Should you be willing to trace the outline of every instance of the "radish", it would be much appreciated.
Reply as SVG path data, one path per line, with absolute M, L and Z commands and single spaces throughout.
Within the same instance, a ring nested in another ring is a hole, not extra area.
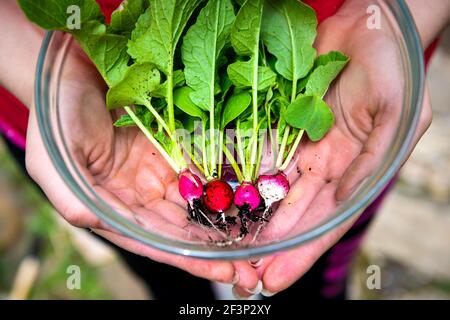
M 205 207 L 212 213 L 223 214 L 230 208 L 233 202 L 234 195 L 233 194 L 233 190 L 229 184 L 221 180 L 212 180 L 206 184 L 203 199 Z
M 258 177 L 257 184 L 260 195 L 263 197 L 266 207 L 273 205 L 273 203 L 280 201 L 285 198 L 288 193 L 290 188 L 288 179 L 284 173 L 280 172 L 274 175 L 262 175 Z
M 224 238 L 228 240 L 228 236 L 220 230 L 226 229 L 226 224 L 224 223 L 228 220 L 224 217 L 224 212 L 230 208 L 233 197 L 233 191 L 228 184 L 219 180 L 215 180 L 208 183 L 205 188 L 200 178 L 188 169 L 183 169 L 179 175 L 179 193 L 188 204 L 189 220 L 193 220 L 197 222 L 201 225 L 212 227 L 215 230 Z M 212 221 L 203 210 L 203 204 L 209 210 L 223 215 L 223 222 L 217 223 L 217 224 Z M 229 199 L 231 193 L 231 201 Z
M 260 175 L 257 181 L 257 185 L 259 192 L 265 203 L 265 209 L 261 217 L 260 224 L 253 238 L 252 242 L 256 241 L 257 238 L 261 232 L 269 218 L 272 213 L 272 205 L 277 202 L 280 201 L 286 197 L 290 189 L 289 181 L 284 173 L 280 172 L 274 175 Z
M 236 242 L 241 241 L 248 233 L 248 224 L 249 220 L 254 220 L 253 215 L 254 211 L 258 209 L 261 203 L 261 198 L 257 188 L 251 183 L 247 182 L 243 182 L 240 186 L 238 186 L 235 192 L 235 197 L 234 202 L 235 206 L 239 209 L 238 215 L 241 224 L 239 236 L 233 240 Z
M 203 194 L 203 184 L 199 177 L 191 172 L 189 169 L 184 169 L 179 175 L 179 192 L 183 199 L 187 201 L 189 205 L 193 205 L 195 200 L 200 200 Z
M 238 186 L 235 192 L 234 203 L 238 209 L 244 209 L 250 211 L 250 212 L 256 210 L 259 206 L 261 202 L 261 198 L 257 188 L 252 184 L 248 182 L 245 182 Z

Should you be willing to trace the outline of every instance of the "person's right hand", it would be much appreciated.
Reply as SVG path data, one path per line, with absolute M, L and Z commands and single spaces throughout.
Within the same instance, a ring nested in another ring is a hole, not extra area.
M 368 30 L 366 12 L 370 1 L 348 0 L 337 14 L 325 20 L 319 27 L 317 40 L 315 45 L 320 55 L 333 50 L 341 51 L 350 57 L 351 61 L 326 96 L 326 100 L 331 107 L 335 116 L 335 125 L 325 137 L 317 144 L 304 139 L 300 147 L 298 161 L 292 167 L 289 177 L 292 184 L 288 195 L 281 203 L 259 239 L 264 242 L 292 236 L 315 226 L 332 216 L 337 210 L 339 203 L 349 199 L 355 189 L 381 165 L 395 135 L 402 111 L 404 84 L 401 62 L 397 51 L 396 42 L 389 29 L 388 21 L 382 20 L 382 28 L 378 30 Z M 263 258 L 263 262 L 257 269 L 262 279 L 265 290 L 270 293 L 275 293 L 286 289 L 301 277 L 317 260 L 323 253 L 335 244 L 352 225 L 357 217 L 354 217 L 315 240 L 295 249 Z M 431 123 L 431 105 L 426 95 L 419 123 L 411 146 L 411 150 Z
M 151 144 L 137 128 L 113 128 L 113 114 L 107 111 L 105 104 L 106 87 L 94 67 L 80 50 L 75 50 L 78 46 L 74 44 L 66 62 L 62 76 L 59 101 L 62 124 L 69 152 L 84 176 L 94 190 L 116 208 L 129 208 L 120 212 L 128 213 L 127 218 L 142 226 L 179 239 L 187 236 L 187 231 L 183 229 L 187 223 L 186 203 L 178 193 L 177 176 Z M 42 189 L 60 214 L 72 225 L 90 229 L 121 247 L 135 253 L 182 269 L 200 277 L 224 283 L 232 283 L 250 289 L 257 287 L 258 279 L 255 270 L 246 262 L 214 261 L 197 259 L 165 253 L 120 234 L 101 221 L 80 202 L 64 183 L 56 171 L 46 151 L 39 131 L 34 106 L 30 110 L 30 116 L 27 136 L 26 163 L 28 172 Z

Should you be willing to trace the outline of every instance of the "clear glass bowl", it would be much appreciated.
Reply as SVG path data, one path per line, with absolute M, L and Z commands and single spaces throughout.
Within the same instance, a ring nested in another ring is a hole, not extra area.
M 74 44 L 70 37 L 60 32 L 47 33 L 40 54 L 36 78 L 35 97 L 37 114 L 40 131 L 46 148 L 55 167 L 66 184 L 85 205 L 102 220 L 123 234 L 151 246 L 171 253 L 209 259 L 236 259 L 267 254 L 301 245 L 335 228 L 351 217 L 360 214 L 391 180 L 399 169 L 408 151 L 420 115 L 424 85 L 424 70 L 422 49 L 415 25 L 404 1 L 377 1 L 383 15 L 397 44 L 398 67 L 403 81 L 403 99 L 397 127 L 388 151 L 374 174 L 361 183 L 350 199 L 340 204 L 338 208 L 323 219 L 287 235 L 283 238 L 264 242 L 251 246 L 218 247 L 191 237 L 189 227 L 184 229 L 185 233 L 175 235 L 170 232 L 161 232 L 155 227 L 143 227 L 134 217 L 139 214 L 128 208 L 116 208 L 93 189 L 92 181 L 88 180 L 75 159 L 74 153 L 68 148 L 67 133 L 71 128 L 61 125 L 61 111 L 66 106 L 60 105 L 61 87 L 61 74 L 64 67 L 68 50 Z M 390 74 L 396 71 L 388 70 Z

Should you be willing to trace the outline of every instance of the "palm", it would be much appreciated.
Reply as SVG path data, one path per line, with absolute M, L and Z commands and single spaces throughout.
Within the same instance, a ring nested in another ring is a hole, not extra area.
M 351 61 L 325 97 L 335 116 L 335 125 L 318 144 L 303 140 L 299 149 L 297 162 L 287 169 L 292 186 L 288 196 L 282 203 L 262 236 L 262 241 L 289 235 L 310 228 L 332 214 L 336 210 L 337 200 L 346 200 L 354 187 L 374 170 L 383 155 L 394 132 L 400 109 L 396 100 L 401 88 L 396 65 L 395 48 L 391 40 L 377 32 L 370 31 L 364 26 L 356 27 L 350 36 L 346 34 L 338 34 L 334 32 L 337 23 L 334 18 L 330 18 L 319 27 L 316 45 L 319 55 L 334 50 L 339 50 L 350 56 Z M 389 80 L 381 72 L 381 65 L 390 70 Z M 384 55 L 380 55 L 379 47 L 383 48 Z M 361 173 L 361 165 L 367 166 Z
M 178 193 L 177 184 L 177 176 L 153 146 L 137 128 L 114 128 L 113 121 L 121 111 L 115 111 L 111 113 L 106 109 L 104 101 L 105 91 L 104 84 L 101 79 L 93 77 L 93 67 L 82 59 L 74 58 L 78 66 L 63 76 L 65 80 L 61 91 L 62 121 L 66 123 L 65 127 L 71 129 L 65 131 L 66 137 L 70 142 L 69 146 L 78 163 L 83 166 L 82 170 L 86 178 L 91 181 L 96 190 L 115 207 L 131 210 L 117 210 L 127 214 L 129 218 L 147 228 L 167 236 L 182 238 L 192 237 L 192 228 L 184 229 L 187 224 L 186 213 L 186 204 Z
M 118 129 L 112 126 L 113 120 L 119 114 L 108 112 L 105 107 L 105 84 L 84 54 L 75 45 L 66 60 L 59 93 L 60 118 L 69 152 L 81 173 L 94 190 L 115 209 L 134 223 L 138 223 L 146 229 L 178 240 L 203 241 L 208 234 L 193 224 L 187 229 L 185 204 L 177 191 L 177 176 L 153 147 L 136 128 Z M 232 283 L 248 288 L 254 288 L 258 281 L 256 273 L 247 262 L 207 261 L 169 254 L 152 248 L 120 234 L 94 216 L 74 195 L 67 187 L 56 172 L 46 152 L 38 131 L 36 115 L 32 107 L 28 128 L 27 153 L 27 168 L 29 173 L 40 186 L 60 214 L 72 225 L 89 228 L 122 248 L 157 261 L 175 266 L 198 276 L 219 282 Z M 242 277 L 236 278 L 236 273 Z
M 293 184 L 287 198 L 283 201 L 263 234 L 262 241 L 290 236 L 315 226 L 334 213 L 340 201 L 348 199 L 357 186 L 380 165 L 392 139 L 400 118 L 403 86 L 401 69 L 395 43 L 383 30 L 369 30 L 366 26 L 366 17 L 359 18 L 352 26 L 348 25 L 359 15 L 352 11 L 362 9 L 356 2 L 349 2 L 350 14 L 337 15 L 327 19 L 319 27 L 316 46 L 320 54 L 333 50 L 339 50 L 350 56 L 351 60 L 349 64 L 327 95 L 326 100 L 332 108 L 335 116 L 335 125 L 320 143 L 303 142 L 300 147 L 297 165 L 302 175 L 291 169 L 290 178 Z M 339 240 L 355 221 L 355 217 L 318 239 L 290 252 L 267 258 L 259 268 L 266 290 L 276 292 L 286 289 L 306 272 L 324 252 Z M 415 144 L 431 122 L 430 106 L 426 101 L 414 142 Z

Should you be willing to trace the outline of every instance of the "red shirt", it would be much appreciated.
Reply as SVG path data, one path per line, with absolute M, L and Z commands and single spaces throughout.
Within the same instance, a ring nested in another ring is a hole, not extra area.
M 25 141 L 28 118 L 28 109 L 16 98 L 6 90 L 0 86 L 0 132 L 19 147 L 23 149 L 25 148 Z M 317 13 L 319 23 L 328 17 L 336 13 L 345 0 L 305 0 Z M 112 12 L 118 7 L 122 0 L 97 0 L 101 7 L 102 11 L 105 15 L 108 22 Z M 435 47 L 435 43 L 427 52 L 426 58 L 428 59 Z

